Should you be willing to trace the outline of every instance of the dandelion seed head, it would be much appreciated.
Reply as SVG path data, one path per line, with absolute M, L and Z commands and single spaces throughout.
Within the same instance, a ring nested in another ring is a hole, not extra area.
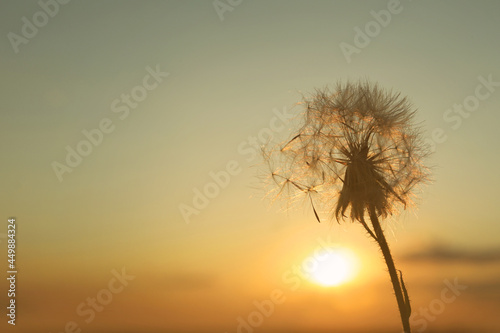
M 331 217 L 341 220 L 347 217 L 353 220 L 361 221 L 368 209 L 372 209 L 379 216 L 387 217 L 411 204 L 414 189 L 428 179 L 428 170 L 422 162 L 428 154 L 422 144 L 421 135 L 413 120 L 415 111 L 407 99 L 398 93 L 383 90 L 377 85 L 364 80 L 356 83 L 339 83 L 335 90 L 318 89 L 309 97 L 304 98 L 302 105 L 304 109 L 302 124 L 286 143 L 266 149 L 264 156 L 270 167 L 272 178 L 279 188 L 276 197 L 287 194 L 294 197 L 301 194 L 309 196 L 314 195 L 315 202 L 331 213 Z

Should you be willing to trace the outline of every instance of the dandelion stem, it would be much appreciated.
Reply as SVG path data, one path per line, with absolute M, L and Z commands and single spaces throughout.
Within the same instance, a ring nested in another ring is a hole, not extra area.
M 363 226 L 365 229 L 374 240 L 378 242 L 377 238 L 371 229 L 369 228 L 364 219 L 362 215 L 360 221 Z
M 409 320 L 410 315 L 409 312 L 409 300 L 405 296 L 395 266 L 389 247 L 379 221 L 374 207 L 369 207 L 369 216 L 373 226 L 377 238 L 376 239 L 380 247 L 390 274 L 391 280 L 397 301 L 400 314 L 404 331 L 404 333 L 411 333 L 411 330 Z

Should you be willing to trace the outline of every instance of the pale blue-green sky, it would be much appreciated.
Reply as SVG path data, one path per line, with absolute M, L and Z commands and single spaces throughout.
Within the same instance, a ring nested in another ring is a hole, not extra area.
M 362 30 L 374 19 L 371 11 L 387 10 L 389 1 L 243 1 L 220 18 L 211 1 L 73 1 L 59 7 L 58 12 L 16 51 L 9 39 L 9 32 L 22 36 L 23 16 L 30 21 L 41 8 L 36 1 L 11 2 L 0 4 L 2 114 L 0 123 L 2 159 L 1 197 L 3 217 L 16 216 L 22 223 L 19 233 L 27 278 L 31 283 L 42 269 L 46 278 L 87 272 L 91 278 L 105 280 L 110 269 L 124 265 L 149 278 L 184 272 L 195 276 L 206 275 L 238 287 L 239 275 L 230 269 L 230 265 L 256 267 L 269 255 L 266 243 L 286 244 L 287 235 L 299 231 L 305 235 L 301 249 L 326 232 L 343 245 L 371 249 L 360 228 L 317 225 L 308 208 L 282 214 L 279 205 L 268 207 L 256 176 L 260 159 L 240 154 L 237 147 L 269 126 L 277 110 L 288 109 L 316 87 L 333 86 L 339 80 L 366 78 L 410 97 L 429 139 L 433 130 L 440 127 L 447 137 L 430 159 L 435 183 L 425 188 L 416 209 L 391 222 L 389 238 L 398 254 L 424 250 L 436 243 L 471 250 L 488 250 L 498 245 L 500 229 L 496 190 L 500 187 L 499 162 L 500 83 L 493 87 L 486 99 L 455 129 L 443 117 L 446 111 L 475 93 L 481 77 L 500 82 L 500 44 L 498 39 L 500 2 L 494 1 L 401 1 L 388 24 L 347 62 L 340 46 L 343 42 L 355 46 L 356 26 Z M 181 203 L 192 204 L 194 188 L 202 189 L 211 179 L 208 173 L 221 171 L 233 159 L 243 170 L 187 225 L 178 209 Z M 80 132 L 97 128 L 105 117 L 115 126 L 82 162 L 59 181 L 52 167 L 53 162 L 65 163 L 67 145 L 73 148 L 86 137 Z M 113 101 L 142 83 L 146 74 L 156 67 L 169 73 L 123 121 L 111 107 Z M 231 329 L 231 325 L 222 314 L 209 325 Z M 177 318 L 188 318 L 189 301 L 185 303 Z M 47 328 L 56 330 L 63 317 L 47 322 Z M 270 263 L 291 262 L 298 259 L 290 255 Z M 87 294 L 66 300 L 70 308 Z M 287 137 L 291 123 L 275 137 Z M 267 290 L 265 282 L 259 280 L 257 291 Z M 176 326 L 158 322 L 155 327 L 168 328 Z M 281 276 L 278 268 L 265 274 Z M 111 318 L 93 329 L 115 322 Z M 61 268 L 65 266 L 72 267 L 72 274 Z M 247 304 L 243 295 L 238 302 Z

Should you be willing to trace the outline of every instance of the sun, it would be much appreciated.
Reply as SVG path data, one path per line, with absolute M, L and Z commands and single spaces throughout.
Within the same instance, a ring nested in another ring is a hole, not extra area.
M 308 267 L 308 276 L 310 281 L 325 287 L 337 286 L 349 282 L 355 277 L 357 269 L 357 259 L 353 252 L 344 248 L 328 248 L 315 253 L 304 261 L 304 267 Z

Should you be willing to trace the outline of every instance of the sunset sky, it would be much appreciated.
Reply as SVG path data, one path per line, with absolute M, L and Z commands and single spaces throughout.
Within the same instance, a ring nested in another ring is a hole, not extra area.
M 422 188 L 413 208 L 383 222 L 397 267 L 403 271 L 413 307 L 413 332 L 440 333 L 500 333 L 500 221 L 498 213 L 500 118 L 500 1 L 249 1 L 70 1 L 4 1 L 0 6 L 2 108 L 0 126 L 2 155 L 0 193 L 2 270 L 7 277 L 7 218 L 17 218 L 17 326 L 7 325 L 7 282 L 0 283 L 1 331 L 27 333 L 87 332 L 92 333 L 260 333 L 376 333 L 401 332 L 399 315 L 390 280 L 379 249 L 358 223 L 317 222 L 307 201 L 287 207 L 287 201 L 271 202 L 265 198 L 259 145 L 287 139 L 297 124 L 302 96 L 339 81 L 368 79 L 408 97 L 417 109 L 427 143 L 436 152 L 427 160 L 432 169 L 432 183 Z M 351 254 L 352 277 L 337 286 L 323 287 L 300 273 L 304 263 L 322 248 L 342 249 Z M 260 318 L 261 322 L 248 329 L 242 323 Z M 94 308 L 87 303 L 93 298 L 103 301 Z M 263 305 L 270 312 L 252 316 Z

